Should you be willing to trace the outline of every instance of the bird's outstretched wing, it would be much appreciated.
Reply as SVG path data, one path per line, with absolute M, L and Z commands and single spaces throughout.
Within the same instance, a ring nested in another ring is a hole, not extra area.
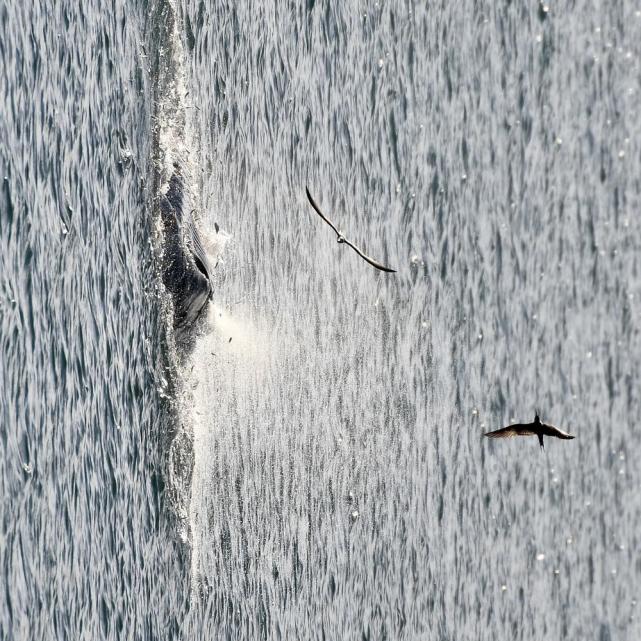
M 484 436 L 491 438 L 508 438 L 518 436 L 523 436 L 536 435 L 536 432 L 532 430 L 529 426 L 522 424 L 515 424 L 497 430 L 485 433 Z
M 331 221 L 326 217 L 324 215 L 321 211 L 319 207 L 311 195 L 307 187 L 306 188 L 306 193 L 309 201 L 312 206 L 316 212 L 321 218 L 324 221 L 328 224 L 337 235 L 337 236 L 341 237 L 341 234 Z
M 366 255 L 362 250 L 344 237 L 327 217 L 323 214 L 311 195 L 307 187 L 306 188 L 306 192 L 309 202 L 317 213 L 334 231 L 338 235 L 339 241 L 349 246 L 363 259 L 375 268 L 385 272 L 395 273 L 397 271 L 388 267 Z
M 551 436 L 567 440 L 576 438 L 568 433 L 553 425 L 543 423 L 542 427 L 546 436 Z
M 382 271 L 386 272 L 395 273 L 397 270 L 387 267 L 363 253 L 359 248 L 352 243 L 346 239 L 342 241 L 349 246 L 362 258 L 371 265 L 376 268 Z

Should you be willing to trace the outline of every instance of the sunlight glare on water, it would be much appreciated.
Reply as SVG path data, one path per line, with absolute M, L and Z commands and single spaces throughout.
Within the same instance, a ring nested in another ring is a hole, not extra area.
M 641 120 L 638 104 L 641 20 L 632 2 L 516 3 L 386 1 L 361 5 L 322 0 L 293 3 L 207 3 L 200 0 L 116 1 L 107 11 L 97 2 L 44 1 L 0 6 L 0 356 L 0 639 L 442 639 L 502 641 L 541 639 L 638 640 L 641 431 L 639 299 Z M 174 349 L 170 300 L 158 274 L 158 201 L 176 164 L 184 179 L 184 200 L 211 255 L 213 302 L 191 350 Z M 577 436 L 574 440 L 484 439 L 483 433 L 514 421 L 531 421 L 537 407 L 542 418 Z M 379 273 L 344 245 L 308 204 L 305 187 L 346 237 L 398 273 Z

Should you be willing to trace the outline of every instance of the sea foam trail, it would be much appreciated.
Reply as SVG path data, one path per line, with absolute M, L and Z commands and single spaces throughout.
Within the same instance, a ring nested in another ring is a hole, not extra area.
M 192 568 L 192 588 L 194 597 L 202 586 L 203 576 L 210 573 L 202 571 L 201 540 L 208 541 L 217 527 L 208 514 L 209 497 L 213 493 L 227 490 L 217 485 L 223 475 L 218 463 L 220 447 L 227 448 L 231 452 L 236 446 L 231 426 L 252 415 L 252 400 L 260 390 L 266 388 L 264 379 L 279 351 L 274 342 L 271 328 L 259 324 L 250 311 L 241 304 L 229 307 L 214 304 L 209 308 L 208 331 L 199 337 L 192 355 L 189 371 L 185 373 L 186 387 L 189 391 L 190 407 L 185 407 L 193 430 L 193 466 L 189 515 Z

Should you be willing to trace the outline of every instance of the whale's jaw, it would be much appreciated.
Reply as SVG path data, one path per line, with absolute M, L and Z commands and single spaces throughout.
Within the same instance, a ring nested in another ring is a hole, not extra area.
M 168 190 L 160 199 L 160 210 L 164 237 L 163 250 L 162 279 L 166 289 L 172 295 L 174 306 L 174 329 L 180 337 L 189 333 L 205 311 L 212 294 L 210 278 L 211 271 L 207 255 L 203 247 L 191 212 L 184 212 L 184 187 L 182 178 L 177 167 L 169 182 Z

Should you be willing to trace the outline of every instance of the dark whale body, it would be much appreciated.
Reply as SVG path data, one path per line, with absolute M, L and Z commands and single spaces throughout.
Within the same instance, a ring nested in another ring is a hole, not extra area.
M 184 337 L 202 315 L 212 295 L 212 288 L 210 278 L 211 270 L 208 259 L 192 216 L 193 212 L 184 212 L 184 183 L 177 166 L 175 168 L 167 192 L 160 197 L 160 210 L 164 237 L 162 275 L 163 283 L 172 296 L 174 304 L 174 328 L 179 338 Z

